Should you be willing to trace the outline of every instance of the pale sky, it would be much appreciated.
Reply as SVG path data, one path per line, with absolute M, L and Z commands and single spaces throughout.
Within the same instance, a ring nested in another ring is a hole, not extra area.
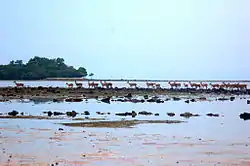
M 75 66 L 82 66 L 95 74 L 94 78 L 126 78 L 149 79 L 250 79 L 250 0 L 244 0 L 0 0 L 0 63 L 4 64 L 12 60 L 21 59 L 25 61 L 35 56 L 55 58 L 60 57 L 64 58 L 67 64 Z

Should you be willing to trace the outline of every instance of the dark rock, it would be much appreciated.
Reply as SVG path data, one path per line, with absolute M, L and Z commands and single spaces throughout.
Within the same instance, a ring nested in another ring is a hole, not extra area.
M 117 99 L 116 101 L 120 102 L 124 102 L 124 100 L 122 99 Z
M 53 112 L 54 117 L 55 116 L 64 115 L 66 113 L 58 112 Z
M 53 113 L 50 111 L 46 112 L 48 113 L 48 116 L 52 116 Z
M 138 113 L 140 114 L 138 115 L 152 115 L 152 113 L 151 112 L 143 111 Z
M 155 99 L 151 98 L 152 99 L 148 99 L 147 102 L 155 102 Z
M 19 113 L 23 116 L 24 114 L 24 112 Z
M 175 116 L 175 113 L 167 113 L 167 115 L 171 117 Z
M 157 98 L 159 97 L 154 97 L 152 98 L 147 100 L 147 102 L 151 102 L 160 103 L 164 103 L 164 101 L 160 99 Z
M 250 113 L 245 112 L 241 114 L 240 113 L 240 118 L 244 120 L 250 120 Z
M 247 104 L 250 104 L 250 100 L 247 100 Z
M 197 101 L 194 99 L 189 100 L 192 102 L 193 102 Z
M 14 116 L 15 116 L 19 114 L 19 112 L 15 110 L 12 111 L 7 113 L 9 114 L 7 115 Z
M 207 97 L 200 97 L 199 100 L 204 101 L 208 100 L 205 98 Z
M 200 116 L 197 114 L 193 114 L 189 112 L 186 112 L 179 115 L 186 118 L 189 118 L 193 116 Z
M 177 101 L 181 100 L 181 98 L 175 97 L 173 97 L 174 102 L 175 101 Z
M 205 114 L 208 116 L 213 117 L 219 117 L 219 114 L 207 113 L 209 114 Z
M 144 95 L 144 99 L 147 100 L 149 98 L 148 95 Z
M 218 98 L 219 101 L 223 101 L 230 100 L 228 98 Z
M 65 130 L 62 128 L 57 129 L 60 131 L 61 131 Z
M 189 103 L 191 101 L 187 100 L 186 99 L 185 103 Z
M 138 114 L 134 111 L 132 111 L 132 117 L 138 116 L 136 115 Z
M 75 117 L 78 113 L 74 112 L 76 111 L 72 111 L 70 112 L 66 112 L 66 115 L 71 117 Z
M 57 99 L 53 99 L 53 102 L 59 102 L 59 100 Z
M 84 111 L 84 115 L 90 115 L 90 112 L 88 111 Z
M 159 116 L 159 113 L 155 113 L 155 116 Z
M 230 101 L 234 101 L 235 99 L 235 97 L 230 97 Z
M 108 97 L 101 100 L 101 101 L 105 103 L 110 104 L 110 99 L 112 98 Z
M 95 112 L 99 115 L 102 113 L 98 111 L 99 112 Z
M 80 98 L 68 98 L 64 100 L 67 102 L 82 102 L 84 100 Z
M 164 101 L 159 99 L 158 100 L 157 98 L 156 103 L 164 103 Z
M 135 99 L 131 99 L 130 102 L 135 103 L 141 103 L 143 101 L 141 100 Z
M 132 94 L 130 93 L 125 96 L 124 97 L 128 98 L 132 98 Z
M 115 115 L 120 116 L 130 116 L 134 117 L 137 116 L 137 113 L 134 111 L 130 112 L 120 113 L 116 113 Z
M 165 101 L 167 101 L 172 100 L 170 98 L 166 98 Z

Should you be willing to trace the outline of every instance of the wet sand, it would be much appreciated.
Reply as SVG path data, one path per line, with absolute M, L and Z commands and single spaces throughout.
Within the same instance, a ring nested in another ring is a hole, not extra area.
M 232 141 L 228 141 L 205 139 L 199 138 L 198 136 L 194 137 L 175 136 L 168 133 L 150 133 L 139 130 L 140 126 L 136 128 L 122 129 L 124 130 L 115 129 L 73 128 L 66 128 L 62 131 L 58 131 L 54 128 L 33 127 L 25 128 L 21 126 L 15 128 L 15 124 L 11 124 L 7 121 L 0 121 L 1 126 L 2 124 L 0 139 L 0 151 L 1 155 L 0 160 L 1 165 L 53 165 L 83 165 L 106 166 L 118 164 L 122 166 L 135 165 L 139 166 L 146 165 L 155 165 L 159 166 L 174 165 L 178 165 L 182 166 L 189 165 L 241 165 L 246 166 L 250 164 L 250 153 L 249 149 L 250 143 L 250 138 L 245 141 L 238 140 Z M 151 124 L 143 124 L 142 126 L 146 127 Z
M 182 89 L 178 90 L 170 89 L 85 89 L 51 88 L 39 88 L 0 88 L 0 93 L 2 97 L 2 109 L 6 109 L 0 119 L 0 166 L 14 165 L 55 165 L 81 165 L 102 166 L 119 165 L 124 166 L 133 165 L 137 166 L 152 165 L 162 166 L 171 165 L 178 165 L 182 166 L 191 165 L 206 165 L 210 166 L 219 165 L 241 165 L 246 166 L 250 165 L 250 136 L 245 129 L 249 125 L 248 121 L 244 121 L 239 118 L 239 112 L 248 110 L 246 99 L 250 90 L 244 91 L 206 90 Z M 50 109 L 55 107 L 50 107 L 51 102 L 44 104 L 33 105 L 29 102 L 39 99 L 45 99 L 42 101 L 51 101 L 54 99 L 64 99 L 57 103 L 52 102 L 56 108 L 63 108 L 66 106 L 71 109 L 80 109 L 79 114 L 75 117 L 53 117 L 35 115 L 11 116 L 7 115 L 6 113 L 16 107 L 20 109 L 24 106 L 22 111 L 27 110 L 38 111 L 42 114 L 44 107 Z M 65 98 L 74 97 L 86 99 L 93 98 L 103 98 L 113 96 L 114 101 L 121 96 L 125 98 L 130 92 L 133 98 L 148 96 L 150 99 L 155 96 L 164 96 L 159 99 L 176 97 L 162 104 L 148 102 L 136 104 L 132 102 L 126 103 L 115 102 L 110 104 L 102 103 L 98 103 L 99 100 L 88 103 L 85 101 L 78 103 L 68 103 L 64 101 Z M 154 108 L 159 109 L 150 116 L 143 115 L 139 115 L 133 120 L 129 117 L 124 116 L 117 121 L 111 119 L 118 113 L 124 113 L 120 109 L 129 105 L 130 110 L 125 110 L 130 112 L 138 107 L 143 110 L 134 110 L 137 112 Z M 202 116 L 186 118 L 180 116 L 180 113 L 184 113 L 189 111 Z M 84 106 L 88 106 L 94 109 L 88 111 L 92 114 L 86 118 L 79 115 L 85 111 Z M 32 99 L 25 104 L 19 103 L 16 106 L 12 99 Z M 98 107 L 102 111 L 112 111 L 109 115 L 100 115 L 96 113 Z M 187 96 L 191 99 L 196 98 L 196 102 L 185 103 L 186 98 L 182 96 Z M 219 113 L 218 117 L 209 117 L 205 114 L 210 113 Z M 166 114 L 173 111 L 176 115 L 172 118 Z M 227 114 L 230 110 L 233 114 L 231 117 Z M 228 99 L 233 96 L 237 97 L 231 101 Z M 155 113 L 160 113 L 160 116 L 155 116 Z M 182 99 L 179 103 L 177 97 Z M 233 112 L 237 109 L 243 109 L 239 111 Z M 209 105 L 209 110 L 204 108 Z M 241 100 L 239 95 L 243 95 Z M 216 99 L 222 97 L 220 101 Z M 210 99 L 211 96 L 216 96 Z M 181 105 L 185 107 L 178 107 Z

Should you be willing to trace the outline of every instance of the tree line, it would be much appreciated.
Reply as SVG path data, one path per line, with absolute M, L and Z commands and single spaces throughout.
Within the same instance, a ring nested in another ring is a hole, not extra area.
M 85 68 L 83 67 L 76 69 L 72 66 L 68 66 L 64 63 L 64 59 L 62 58 L 50 59 L 43 57 L 39 57 L 35 56 L 37 57 L 31 58 L 25 65 L 22 60 L 10 61 L 10 63 L 6 65 L 0 65 L 0 80 L 39 80 L 44 79 L 50 77 L 83 77 L 87 76 L 87 72 Z

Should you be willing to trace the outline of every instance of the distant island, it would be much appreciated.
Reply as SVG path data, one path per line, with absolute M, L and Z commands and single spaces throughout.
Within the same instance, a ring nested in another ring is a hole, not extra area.
M 0 80 L 40 80 L 48 78 L 71 78 L 73 77 L 78 78 L 87 76 L 87 72 L 85 68 L 83 67 L 76 69 L 72 66 L 69 66 L 64 63 L 64 59 L 62 58 L 50 59 L 43 57 L 39 57 L 35 56 L 37 57 L 31 58 L 25 65 L 22 60 L 10 61 L 10 63 L 6 65 L 0 65 Z

